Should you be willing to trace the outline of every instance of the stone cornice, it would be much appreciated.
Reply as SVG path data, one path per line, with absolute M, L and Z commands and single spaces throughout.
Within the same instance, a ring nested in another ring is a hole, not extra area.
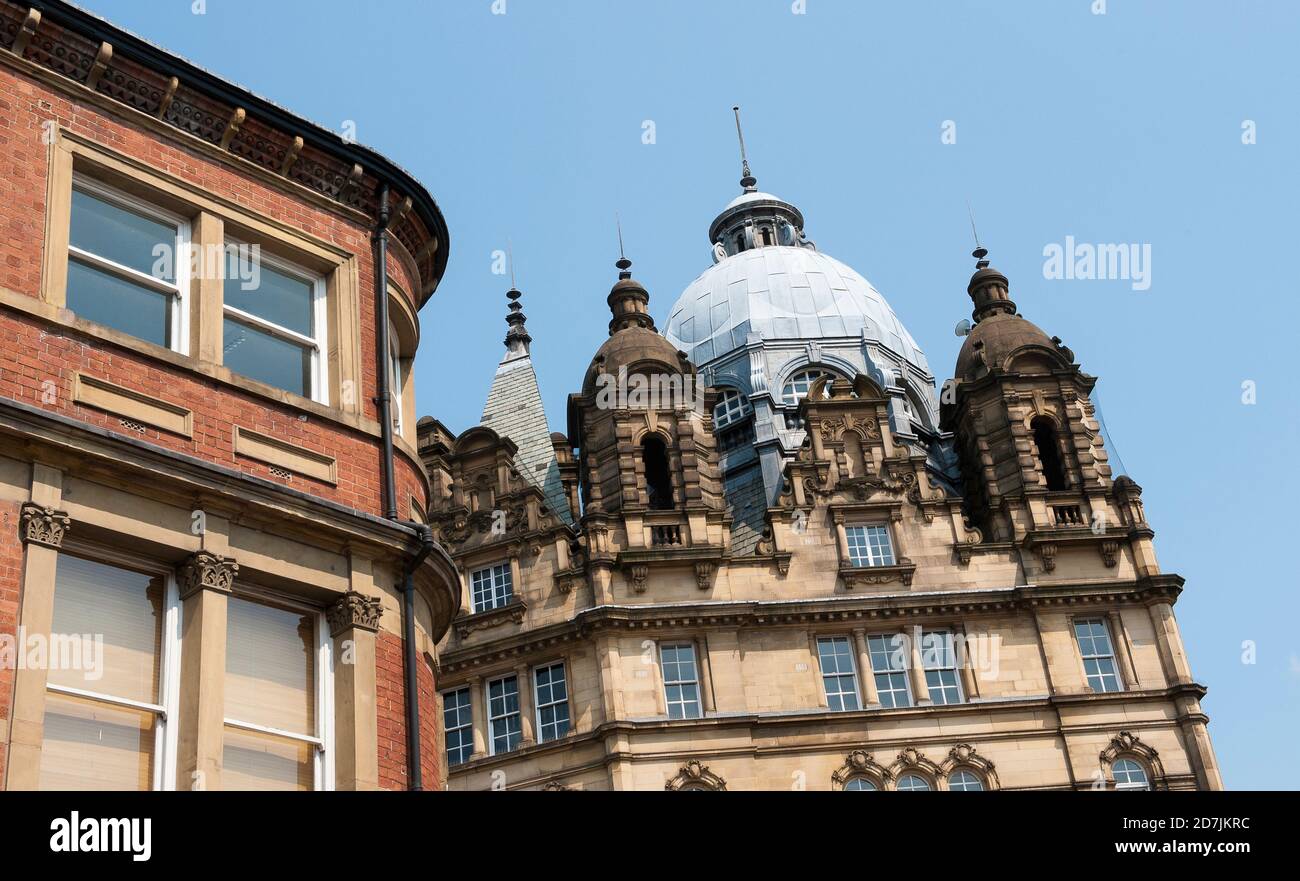
M 491 664 L 508 657 L 525 656 L 561 644 L 587 639 L 597 632 L 613 630 L 641 631 L 692 628 L 726 628 L 895 622 L 901 627 L 908 622 L 1015 612 L 1054 606 L 1080 606 L 1125 603 L 1174 602 L 1184 580 L 1176 575 L 1163 575 L 1115 583 L 1060 585 L 1029 585 L 992 589 L 902 593 L 780 601 L 702 601 L 695 603 L 598 606 L 578 611 L 570 620 L 441 653 L 440 669 L 444 675 Z

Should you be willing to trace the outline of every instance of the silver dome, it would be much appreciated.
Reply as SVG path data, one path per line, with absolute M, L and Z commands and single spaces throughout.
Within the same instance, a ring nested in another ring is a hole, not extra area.
M 770 246 L 741 251 L 714 264 L 687 287 L 670 312 L 665 333 L 671 343 L 687 353 L 693 363 L 703 366 L 713 359 L 744 346 L 748 333 L 756 333 L 764 339 L 821 339 L 865 335 L 930 375 L 925 355 L 879 292 L 864 277 L 838 260 L 808 247 Z

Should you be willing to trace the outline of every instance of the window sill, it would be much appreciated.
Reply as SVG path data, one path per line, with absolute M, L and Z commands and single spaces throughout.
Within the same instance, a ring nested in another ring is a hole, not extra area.
M 476 630 L 491 628 L 504 623 L 511 622 L 517 625 L 522 623 L 527 607 L 523 599 L 516 595 L 507 604 L 488 610 L 470 613 L 463 612 L 452 621 L 459 639 L 463 640 Z
M 901 582 L 904 587 L 910 587 L 917 567 L 908 557 L 901 557 L 896 564 L 885 566 L 841 566 L 837 573 L 844 583 L 845 590 L 852 591 L 858 588 L 891 583 L 896 581 Z
M 250 394 L 338 424 L 376 438 L 381 436 L 379 422 L 326 405 L 235 373 L 221 365 L 203 361 L 145 341 L 109 327 L 78 317 L 69 310 L 53 306 L 38 298 L 25 295 L 0 287 L 0 305 L 59 327 L 75 334 L 92 338 Z M 404 453 L 419 461 L 407 443 L 401 442 Z M 403 441 L 396 434 L 395 441 Z

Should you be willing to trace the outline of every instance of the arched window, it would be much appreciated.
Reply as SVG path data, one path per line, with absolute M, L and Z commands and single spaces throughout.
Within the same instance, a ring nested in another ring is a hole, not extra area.
M 948 778 L 948 790 L 953 791 L 983 791 L 985 787 L 979 776 L 968 770 L 958 770 L 951 773 Z
M 1136 760 L 1128 758 L 1121 758 L 1114 762 L 1112 770 L 1116 791 L 1148 791 L 1151 787 L 1145 768 Z
M 896 791 L 931 791 L 931 787 L 928 781 L 919 775 L 915 774 L 906 774 L 898 780 L 896 787 Z
M 673 508 L 673 495 L 667 450 L 663 440 L 654 435 L 647 435 L 642 443 L 642 455 L 649 505 L 653 509 L 665 510 Z
M 841 378 L 829 371 L 813 368 L 800 371 L 791 376 L 784 384 L 782 395 L 783 403 L 790 409 L 785 415 L 785 421 L 788 428 L 803 428 L 803 422 L 795 410 L 798 404 L 808 393 L 813 383 L 825 375 L 834 379 Z M 829 397 L 829 387 L 824 389 L 824 397 Z
M 1055 426 L 1047 417 L 1039 416 L 1031 422 L 1031 428 L 1041 468 L 1049 491 L 1058 491 L 1067 489 L 1064 469 L 1060 454 Z
M 727 388 L 722 391 L 714 411 L 715 429 L 722 429 L 740 420 L 751 412 L 752 408 L 745 396 L 735 389 Z
M 844 791 L 877 791 L 877 786 L 868 778 L 859 776 L 850 779 L 843 787 Z

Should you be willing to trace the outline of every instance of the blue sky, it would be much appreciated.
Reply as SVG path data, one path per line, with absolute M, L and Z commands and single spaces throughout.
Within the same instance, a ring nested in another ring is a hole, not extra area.
M 506 15 L 493 15 L 492 0 L 208 0 L 201 16 L 189 0 L 79 0 L 112 21 L 332 129 L 355 123 L 357 138 L 409 168 L 434 193 L 451 226 L 451 261 L 445 281 L 423 314 L 424 336 L 417 366 L 420 410 L 459 431 L 477 422 L 502 345 L 508 280 L 492 274 L 492 252 L 511 242 L 551 427 L 564 431 L 565 403 L 607 331 L 605 296 L 615 277 L 615 212 L 621 216 L 628 253 L 661 324 L 681 290 L 711 263 L 707 225 L 740 188 L 731 104 L 742 105 L 750 159 L 761 186 L 799 205 L 818 247 L 861 271 L 887 297 L 944 380 L 960 346 L 952 326 L 971 311 L 964 287 L 972 269 L 968 200 L 994 264 L 1008 275 L 1021 313 L 1071 346 L 1085 370 L 1099 377 L 1097 395 L 1118 462 L 1142 485 L 1163 568 L 1188 578 L 1176 609 L 1197 679 L 1208 685 L 1212 735 L 1229 788 L 1300 788 L 1300 754 L 1291 747 L 1300 718 L 1300 644 L 1294 560 L 1281 552 L 1296 543 L 1298 274 L 1292 258 L 1297 231 L 1300 66 L 1295 65 L 1300 3 L 1107 0 L 1105 14 L 1093 14 L 1094 0 L 878 3 L 807 0 L 805 14 L 793 14 L 791 0 L 505 0 Z M 1043 248 L 1071 236 L 1078 242 L 1150 244 L 1151 289 L 1136 292 L 1129 281 L 1045 280 Z M 956 144 L 940 141 L 947 120 L 956 123 Z M 1255 383 L 1256 404 L 1241 402 L 1246 381 Z M 1241 142 L 1246 120 L 1254 121 L 1255 144 Z M 1255 645 L 1255 664 L 1242 663 L 1244 642 Z M 654 123 L 654 144 L 642 143 L 645 121 Z

